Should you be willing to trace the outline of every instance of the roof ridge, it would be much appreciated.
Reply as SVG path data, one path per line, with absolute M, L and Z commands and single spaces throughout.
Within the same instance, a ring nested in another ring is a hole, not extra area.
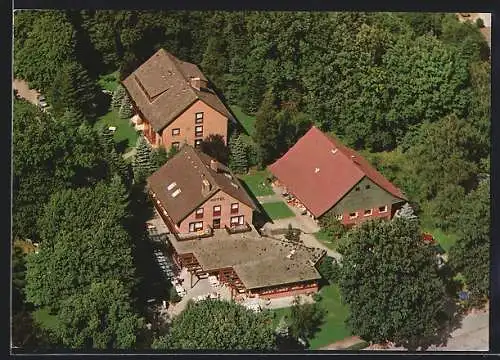
M 196 149 L 189 145 L 190 144 L 186 144 L 183 146 L 188 148 L 185 148 L 191 152 L 191 153 L 195 155 L 196 161 L 199 163 L 193 168 L 197 169 L 198 173 L 200 173 L 202 179 L 205 178 L 209 181 L 212 186 L 212 190 L 214 190 L 215 191 L 210 191 L 210 193 L 220 190 L 220 187 L 217 181 L 206 167 L 206 164 L 204 163 Z M 188 156 L 189 158 L 189 154 L 187 154 Z
M 347 149 L 349 148 L 343 144 L 335 135 L 327 133 L 322 132 L 321 130 L 315 127 L 316 130 L 325 137 L 326 137 L 329 142 L 346 158 L 354 164 L 354 165 L 364 176 L 368 176 L 365 171 L 361 168 L 360 164 L 355 161 L 354 160 L 355 156 L 353 155 L 349 155 L 348 152 L 349 150 L 354 152 L 358 154 L 355 150 L 351 149 Z
M 190 81 L 186 76 L 180 65 L 180 59 L 179 59 L 174 55 L 167 51 L 162 48 L 162 49 L 169 57 L 177 71 L 179 71 L 180 74 L 187 84 L 187 88 L 194 94 L 197 100 L 201 100 L 197 93 L 193 88 L 190 83 Z M 197 65 L 192 63 L 186 62 L 192 65 L 197 66 Z

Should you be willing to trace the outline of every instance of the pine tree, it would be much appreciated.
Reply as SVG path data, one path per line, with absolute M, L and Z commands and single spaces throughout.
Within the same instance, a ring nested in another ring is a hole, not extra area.
M 119 111 L 119 117 L 123 119 L 127 119 L 131 118 L 133 114 L 131 101 L 129 97 L 126 95 L 125 95 L 122 101 Z
M 284 315 L 280 320 L 275 330 L 276 335 L 281 336 L 279 337 L 285 338 L 289 336 L 289 325 Z
M 98 102 L 97 98 L 100 92 L 97 85 L 90 77 L 86 69 L 82 65 L 77 62 L 69 62 L 62 68 L 56 77 L 51 87 L 48 91 L 48 97 L 55 114 L 63 114 L 68 109 L 73 109 L 73 111 L 79 112 L 88 119 L 94 119 L 96 115 L 96 107 Z
M 168 157 L 169 159 L 176 155 L 179 151 L 180 150 L 176 147 L 173 146 L 169 149 L 168 153 Z
M 280 134 L 280 127 L 279 120 L 277 116 L 277 111 L 274 95 L 268 90 L 256 115 L 254 140 L 258 148 L 259 161 L 261 168 L 274 160 L 278 156 L 277 146 Z
M 153 170 L 155 171 L 161 167 L 166 163 L 168 159 L 168 155 L 166 150 L 162 147 L 159 147 L 161 148 L 152 151 L 151 154 L 151 158 L 154 168 Z
M 114 133 L 110 130 L 109 130 L 108 126 L 103 126 L 100 132 L 100 135 L 101 143 L 103 147 L 106 151 L 110 153 L 113 149 L 115 149 L 114 137 Z
M 124 185 L 128 187 L 131 179 L 129 165 L 125 161 L 121 155 L 113 148 L 112 149 L 109 156 L 110 160 L 110 165 L 112 173 L 119 175 L 122 180 Z
M 229 149 L 230 153 L 229 160 L 229 165 L 230 169 L 236 173 L 243 174 L 247 172 L 248 168 L 248 161 L 247 150 L 245 144 L 242 139 L 241 134 L 237 134 L 232 137 L 229 143 Z
M 111 104 L 113 110 L 119 111 L 125 97 L 127 96 L 125 88 L 120 84 L 119 83 L 113 94 Z
M 394 216 L 396 218 L 402 218 L 410 220 L 416 220 L 418 219 L 416 215 L 415 216 L 414 211 L 413 209 L 409 203 L 405 203 L 401 208 L 397 210 Z
M 133 168 L 134 178 L 135 182 L 139 183 L 143 181 L 150 175 L 153 168 L 151 158 L 151 150 L 144 137 L 140 136 L 137 141 L 137 151 L 134 160 L 133 164 Z

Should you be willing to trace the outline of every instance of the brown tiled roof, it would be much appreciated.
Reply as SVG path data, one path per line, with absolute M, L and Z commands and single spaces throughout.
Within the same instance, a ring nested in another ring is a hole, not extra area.
M 406 200 L 405 195 L 373 167 L 363 157 L 353 150 L 345 146 L 337 139 L 332 136 L 328 136 L 313 126 L 285 155 L 269 166 L 269 170 L 291 191 L 315 217 L 319 217 L 331 208 L 365 176 L 394 196 L 398 198 Z
M 210 166 L 211 157 L 195 149 L 189 145 L 184 145 L 178 153 L 147 179 L 149 189 L 153 191 L 173 221 L 177 224 L 220 190 L 231 196 L 254 209 L 255 205 L 238 180 L 227 167 L 219 163 L 219 172 L 214 171 Z M 210 183 L 211 187 L 210 192 L 202 194 L 202 183 L 204 179 Z M 174 197 L 171 195 L 179 188 L 181 193 Z M 169 191 L 169 185 L 175 183 Z
M 255 230 L 247 233 L 229 235 L 223 230 L 216 230 L 214 237 L 209 239 L 178 241 L 173 237 L 169 238 L 173 246 L 179 254 L 190 253 L 194 255 L 204 271 L 215 271 L 219 269 L 232 267 L 247 289 L 251 289 L 320 279 L 321 277 L 314 265 L 314 255 L 304 246 L 294 246 L 286 242 L 270 238 L 261 237 Z M 295 252 L 292 258 L 287 258 L 293 248 Z
M 193 103 L 199 99 L 225 116 L 230 118 L 230 113 L 212 89 L 206 88 L 199 90 L 192 87 L 189 82 L 191 77 L 198 77 L 203 80 L 208 81 L 197 65 L 179 60 L 173 55 L 161 48 L 122 82 L 137 107 L 151 124 L 154 130 L 158 132 L 167 126 Z

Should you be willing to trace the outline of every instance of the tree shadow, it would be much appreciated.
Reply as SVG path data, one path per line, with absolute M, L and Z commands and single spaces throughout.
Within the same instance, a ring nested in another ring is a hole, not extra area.
M 123 154 L 128 147 L 128 141 L 129 140 L 125 139 L 118 142 L 116 142 L 115 147 L 116 151 L 121 154 Z
M 110 107 L 111 103 L 112 95 L 101 91 L 96 95 L 96 99 L 97 103 L 96 104 L 95 111 L 96 117 L 100 117 L 106 114 L 110 111 Z
M 461 327 L 465 313 L 464 309 L 457 301 L 457 294 L 461 287 L 460 281 L 453 279 L 454 272 L 452 270 L 449 266 L 446 265 L 442 268 L 441 268 L 439 273 L 445 285 L 445 296 L 443 309 L 438 316 L 438 323 L 441 324 L 434 335 L 417 339 L 418 343 L 412 344 L 408 343 L 404 344 L 399 344 L 412 351 L 415 350 L 425 351 L 432 346 L 446 346 L 453 332 Z
M 268 222 L 273 223 L 272 219 L 269 216 L 261 204 L 254 195 L 246 183 L 242 179 L 238 179 L 249 196 L 252 200 L 256 207 L 253 216 L 253 223 L 256 229 L 259 230 L 264 226 L 264 224 Z

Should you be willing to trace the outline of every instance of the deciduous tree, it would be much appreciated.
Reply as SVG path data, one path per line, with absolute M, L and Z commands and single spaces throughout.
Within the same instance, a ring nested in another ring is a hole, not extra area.
M 216 300 L 206 300 L 196 303 L 189 303 L 184 311 L 173 319 L 168 336 L 157 338 L 153 345 L 153 349 L 186 349 L 235 350 L 274 350 L 276 346 L 276 340 L 269 316 L 263 313 L 255 313 L 236 303 Z
M 39 253 L 29 255 L 27 264 L 26 287 L 26 299 L 35 304 L 57 310 L 65 299 L 75 294 L 87 291 L 92 281 L 112 279 L 119 280 L 130 289 L 135 285 L 135 278 L 131 255 L 130 238 L 123 225 L 128 215 L 127 208 L 127 194 L 119 179 L 115 177 L 110 183 L 99 183 L 93 188 L 82 188 L 74 190 L 65 190 L 55 193 L 50 199 L 38 221 L 42 242 Z
M 72 349 L 97 349 L 101 350 L 122 349 L 131 350 L 136 343 L 138 331 L 142 326 L 142 320 L 134 312 L 131 306 L 128 290 L 118 280 L 106 280 L 100 281 L 96 279 L 85 292 L 77 293 L 64 300 L 61 304 L 61 308 L 57 315 L 58 325 L 55 332 L 64 345 Z
M 445 325 L 444 304 L 446 299 L 445 286 L 438 270 L 435 252 L 421 241 L 421 232 L 417 223 L 400 219 L 396 219 L 390 222 L 378 221 L 364 222 L 350 231 L 341 246 L 342 260 L 339 283 L 343 299 L 349 305 L 350 313 L 348 324 L 354 333 L 366 340 L 377 343 L 391 341 L 413 350 L 431 345 Z
M 456 244 L 450 249 L 449 261 L 452 267 L 464 276 L 467 288 L 470 292 L 471 305 L 476 306 L 482 306 L 489 295 L 490 244 L 491 240 L 490 229 L 490 181 L 487 179 L 479 183 L 479 187 L 466 196 L 461 206 L 461 210 L 456 222 L 455 228 L 459 235 Z

